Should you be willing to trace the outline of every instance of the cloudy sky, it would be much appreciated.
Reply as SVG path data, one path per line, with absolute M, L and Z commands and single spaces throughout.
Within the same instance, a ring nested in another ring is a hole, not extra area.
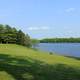
M 8 24 L 12 26 L 18 28 L 16 29 L 21 29 L 26 33 L 27 33 L 33 38 L 40 38 L 38 39 L 42 38 L 61 37 L 80 37 L 80 0 L 0 0 L 0 23 L 3 24 Z

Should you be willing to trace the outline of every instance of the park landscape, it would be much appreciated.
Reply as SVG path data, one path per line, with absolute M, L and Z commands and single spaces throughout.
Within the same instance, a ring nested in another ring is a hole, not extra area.
M 28 37 L 20 30 L 16 30 L 16 28 L 12 28 L 8 25 L 1 25 L 0 28 L 1 32 L 0 30 L 0 80 L 66 80 L 64 79 L 69 80 L 79 80 L 80 78 L 80 62 L 79 58 L 65 56 L 54 53 L 49 52 L 41 51 L 37 49 L 32 48 L 31 45 L 31 44 L 35 44 L 39 42 L 38 40 L 30 39 L 29 35 Z
M 0 0 L 0 80 L 80 80 L 80 0 Z

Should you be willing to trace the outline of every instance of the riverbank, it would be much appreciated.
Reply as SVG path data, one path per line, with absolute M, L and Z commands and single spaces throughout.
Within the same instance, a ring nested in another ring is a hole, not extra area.
M 7 77 L 9 78 L 6 80 L 54 80 L 52 79 L 59 80 L 65 79 L 70 80 L 79 80 L 80 78 L 80 60 L 78 60 L 71 58 L 66 57 L 58 55 L 55 54 L 55 53 L 52 55 L 51 56 L 48 52 L 46 55 L 46 52 L 36 51 L 22 46 L 10 44 L 0 44 L 0 72 L 1 76 L 0 74 L 0 79 L 5 80 L 6 76 Z

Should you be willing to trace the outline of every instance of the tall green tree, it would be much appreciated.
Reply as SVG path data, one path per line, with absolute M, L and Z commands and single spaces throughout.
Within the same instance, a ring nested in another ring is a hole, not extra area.
M 2 24 L 0 24 L 0 43 L 2 43 L 2 41 L 4 34 L 4 28 Z
M 12 28 L 12 27 L 8 25 L 4 25 L 0 24 L 0 43 L 4 43 L 8 44 L 11 43 L 12 44 L 13 43 L 18 44 L 29 47 L 30 45 L 31 47 L 31 41 L 29 35 L 25 35 L 25 33 L 20 30 L 19 31 L 15 28 Z
M 25 34 L 20 30 L 19 30 L 17 34 L 17 44 L 25 45 L 24 44 Z
M 27 35 L 29 34 L 25 35 L 20 29 L 17 34 L 17 44 L 21 44 L 21 45 L 29 47 L 31 46 L 31 41 L 29 36 Z

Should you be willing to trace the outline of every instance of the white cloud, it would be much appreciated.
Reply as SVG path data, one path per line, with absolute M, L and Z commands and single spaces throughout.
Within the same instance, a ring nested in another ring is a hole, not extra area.
M 51 28 L 50 27 L 44 26 L 40 28 L 43 30 L 47 30 Z
M 36 27 L 28 27 L 28 30 L 38 30 L 40 28 Z
M 69 8 L 64 11 L 68 12 L 72 12 L 75 11 L 75 8 Z
M 43 26 L 41 27 L 29 27 L 26 29 L 31 30 L 49 30 L 50 28 L 51 27 Z

